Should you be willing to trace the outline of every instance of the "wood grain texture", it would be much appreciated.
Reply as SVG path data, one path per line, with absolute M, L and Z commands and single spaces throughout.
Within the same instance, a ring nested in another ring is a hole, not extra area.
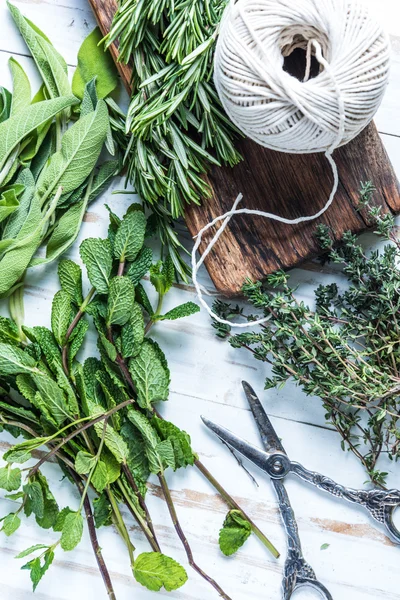
M 246 215 L 234 217 L 224 234 L 207 258 L 205 263 L 216 289 L 229 296 L 239 294 L 245 278 L 261 279 L 267 274 L 281 268 L 291 268 L 318 254 L 318 246 L 314 233 L 317 225 L 322 222 L 330 226 L 335 241 L 339 241 L 347 229 L 359 234 L 369 226 L 366 213 L 357 211 L 359 183 L 372 180 L 377 189 L 373 202 L 382 207 L 382 213 L 400 211 L 400 186 L 375 126 L 372 122 L 356 139 L 337 151 L 334 156 L 339 170 L 340 184 L 335 200 L 329 211 L 318 220 L 293 226 L 266 219 Z M 216 217 L 228 211 L 239 193 L 243 194 L 242 206 L 252 209 L 259 209 L 289 218 L 315 214 L 323 207 L 329 196 L 333 180 L 329 164 L 323 154 L 291 155 L 268 150 L 248 139 L 238 141 L 238 148 L 244 160 L 234 167 L 214 167 L 206 177 L 213 195 L 199 206 L 192 204 L 187 207 L 185 217 L 186 223 L 192 236 Z M 117 5 L 116 0 L 89 0 L 103 33 L 108 33 Z M 119 64 L 117 45 L 112 45 L 111 51 L 127 90 L 133 74 L 130 66 Z M 289 60 L 287 68 L 294 75 L 300 77 L 304 70 L 303 58 L 300 53 Z M 204 250 L 216 230 L 211 230 L 204 236 L 200 252 Z

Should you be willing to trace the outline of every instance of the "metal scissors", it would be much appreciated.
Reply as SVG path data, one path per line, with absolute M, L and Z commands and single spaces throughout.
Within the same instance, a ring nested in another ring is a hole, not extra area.
M 204 423 L 226 443 L 269 475 L 278 497 L 279 507 L 287 537 L 288 552 L 285 564 L 282 587 L 284 600 L 289 600 L 295 590 L 303 586 L 313 586 L 325 600 L 333 600 L 332 596 L 325 586 L 317 580 L 314 570 L 303 557 L 297 523 L 283 481 L 286 475 L 293 473 L 303 480 L 337 497 L 362 506 L 367 509 L 374 519 L 384 525 L 395 542 L 400 544 L 400 533 L 393 521 L 393 513 L 400 504 L 400 491 L 395 489 L 389 490 L 374 489 L 370 490 L 359 490 L 347 488 L 320 474 L 308 470 L 300 464 L 289 459 L 260 401 L 254 391 L 248 383 L 242 382 L 250 407 L 258 427 L 265 451 L 261 450 L 223 427 L 203 417 Z

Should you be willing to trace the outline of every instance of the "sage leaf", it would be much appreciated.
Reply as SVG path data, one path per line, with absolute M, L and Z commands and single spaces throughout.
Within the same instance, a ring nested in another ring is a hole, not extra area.
M 135 290 L 132 283 L 128 277 L 120 276 L 115 276 L 110 282 L 107 309 L 107 325 L 124 325 L 130 318 L 135 300 Z
M 108 293 L 109 281 L 113 262 L 110 242 L 107 240 L 103 240 L 95 238 L 88 238 L 81 243 L 80 250 L 80 255 L 83 262 L 85 264 L 90 282 L 99 294 L 104 294 Z
M 103 46 L 100 44 L 102 37 L 100 30 L 97 26 L 85 39 L 78 52 L 78 64 L 73 77 L 72 84 L 73 93 L 80 98 L 83 98 L 85 85 L 96 77 L 96 87 L 98 98 L 104 98 L 110 94 L 118 85 L 118 78 L 115 66 L 109 51 L 105 51 Z
M 69 294 L 63 290 L 59 290 L 55 295 L 52 303 L 51 324 L 53 335 L 60 346 L 64 346 L 65 342 L 65 337 L 72 318 L 72 314 L 71 299 Z
M 24 190 L 19 199 L 19 207 L 11 215 L 8 219 L 4 227 L 2 236 L 3 241 L 9 238 L 12 241 L 18 234 L 27 217 L 32 199 L 34 194 L 35 182 L 32 174 L 30 170 L 27 168 L 21 171 L 16 181 L 24 186 Z
M 99 101 L 95 111 L 81 118 L 71 127 L 64 134 L 61 141 L 61 150 L 52 155 L 48 166 L 43 169 L 37 181 L 37 191 L 42 203 L 61 185 L 64 194 L 71 192 L 81 185 L 93 170 L 99 156 L 106 137 L 108 125 L 108 112 L 104 101 Z
M 79 102 L 73 95 L 65 97 L 53 99 L 30 105 L 27 109 L 25 109 L 22 115 L 18 114 L 12 116 L 6 121 L 0 123 L 0 172 L 4 167 L 5 163 L 20 142 L 28 135 L 41 125 L 51 119 L 61 111 Z
M 165 357 L 162 359 L 159 348 L 149 340 L 145 340 L 142 345 L 139 354 L 129 362 L 129 368 L 138 396 L 138 403 L 143 408 L 151 408 L 152 402 L 163 400 L 167 400 L 169 392 L 170 375 L 166 365 Z
M 22 66 L 12 57 L 9 60 L 9 65 L 12 77 L 13 85 L 13 91 L 10 116 L 23 112 L 30 104 L 31 100 L 31 88 L 29 80 Z
M 114 246 L 114 256 L 122 262 L 126 260 L 129 261 L 133 261 L 143 246 L 146 226 L 146 221 L 144 213 L 140 210 L 129 212 L 125 215 L 119 227 L 115 237 Z
M 27 19 L 23 16 L 17 7 L 7 2 L 10 11 L 14 20 L 30 51 L 51 98 L 66 95 L 71 93 L 71 89 L 68 80 L 68 75 L 67 64 L 63 58 L 52 45 L 49 39 L 35 26 Z
M 163 554 L 155 552 L 143 552 L 135 560 L 133 571 L 134 576 L 136 580 L 149 590 L 158 591 L 163 587 L 168 591 L 172 591 L 181 587 L 188 579 L 185 569 L 173 559 Z
M 9 118 L 11 110 L 12 99 L 12 95 L 5 87 L 0 87 L 0 123 L 1 123 Z
M 12 186 L 10 189 L 6 189 L 1 193 L 0 198 L 0 222 L 4 221 L 8 217 L 14 212 L 16 211 L 19 206 L 19 201 L 16 194 L 15 190 Z
M 83 532 L 83 518 L 80 512 L 73 512 L 66 515 L 63 527 L 62 532 L 60 543 L 61 546 L 64 551 L 71 551 L 78 545 L 81 540 Z

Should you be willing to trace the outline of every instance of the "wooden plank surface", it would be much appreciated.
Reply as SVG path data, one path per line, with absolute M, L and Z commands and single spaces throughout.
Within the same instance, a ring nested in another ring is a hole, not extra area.
M 255 216 L 239 215 L 231 221 L 224 234 L 205 260 L 205 264 L 215 286 L 220 292 L 230 296 L 239 294 L 245 278 L 258 279 L 275 270 L 291 268 L 318 254 L 319 248 L 314 233 L 319 224 L 329 225 L 335 240 L 339 241 L 347 229 L 359 234 L 370 226 L 366 213 L 358 211 L 358 192 L 361 181 L 372 181 L 376 187 L 373 203 L 382 207 L 382 213 L 400 211 L 400 186 L 375 126 L 372 122 L 357 138 L 334 153 L 340 180 L 334 203 L 318 220 L 293 226 Z M 333 182 L 330 166 L 323 154 L 293 155 L 271 151 L 246 138 L 236 143 L 244 160 L 234 167 L 213 167 L 206 177 L 213 195 L 200 205 L 191 204 L 185 210 L 185 220 L 192 237 L 211 221 L 230 210 L 239 192 L 243 194 L 242 206 L 252 210 L 257 209 L 291 219 L 314 214 L 322 208 L 329 197 Z M 89 0 L 103 34 L 108 34 L 117 6 L 117 0 Z M 127 92 L 133 75 L 130 66 L 118 62 L 118 48 L 116 42 L 110 47 Z M 304 72 L 302 61 L 293 60 L 290 72 L 301 79 Z M 211 229 L 204 236 L 199 250 L 202 254 L 215 233 L 215 229 Z
M 242 352 L 234 350 L 214 337 L 207 315 L 202 312 L 187 320 L 159 324 L 154 330 L 156 338 L 168 354 L 172 377 L 171 401 L 163 407 L 163 414 L 191 433 L 194 445 L 204 461 L 233 495 L 239 499 L 283 552 L 279 562 L 271 560 L 256 540 L 251 539 L 237 556 L 229 559 L 221 556 L 215 542 L 226 508 L 195 471 L 188 470 L 168 475 L 183 525 L 190 538 L 199 563 L 214 574 L 235 600 L 279 600 L 285 541 L 276 510 L 276 502 L 269 482 L 253 470 L 260 487 L 256 488 L 227 452 L 202 426 L 199 415 L 204 414 L 256 441 L 256 431 L 240 389 L 240 379 L 249 379 L 260 394 L 289 453 L 310 468 L 321 471 L 347 485 L 362 486 L 366 476 L 354 456 L 340 452 L 338 435 L 325 426 L 324 412 L 318 400 L 304 397 L 292 384 L 279 391 L 262 392 L 266 368 Z M 287 486 L 297 516 L 305 555 L 336 600 L 400 600 L 399 552 L 363 512 L 309 488 L 297 481 L 289 480 Z M 40 531 L 32 519 L 24 519 L 21 529 L 12 538 L 0 537 L 0 600 L 107 600 L 86 531 L 83 542 L 73 553 L 57 553 L 55 566 L 45 576 L 36 593 L 32 593 L 29 578 L 13 556 L 35 542 L 51 543 L 57 539 L 56 533 Z M 18 7 L 48 33 L 71 66 L 75 65 L 78 47 L 95 23 L 86 0 L 18 0 Z M 100 542 L 114 579 L 118 600 L 149 600 L 153 599 L 202 600 L 217 598 L 203 582 L 190 571 L 190 581 L 176 593 L 155 595 L 136 584 L 130 575 L 123 544 L 114 530 L 109 528 L 99 531 Z M 29 272 L 26 302 L 27 324 L 49 326 L 51 299 L 57 288 L 56 265 L 48 265 Z M 395 54 L 389 89 L 376 121 L 392 161 L 400 175 L 400 119 L 396 111 L 400 81 L 400 54 Z M 79 262 L 78 245 L 86 236 L 106 236 L 107 213 L 103 205 L 105 200 L 120 215 L 135 196 L 112 196 L 110 191 L 91 205 L 78 240 L 67 256 Z M 0 38 L 0 83 L 10 87 L 7 61 L 11 53 L 19 54 L 19 59 L 31 76 L 35 71 L 27 51 L 16 32 L 2 0 L 0 7 L 2 34 Z M 172 530 L 165 504 L 160 500 L 157 482 L 153 479 L 148 501 L 165 551 L 185 564 L 185 558 Z M 299 284 L 299 297 L 306 302 L 311 302 L 314 290 L 319 284 L 342 280 L 334 266 L 322 267 L 309 261 L 293 273 L 293 280 Z M 46 465 L 46 471 L 61 506 L 77 506 L 77 495 L 55 465 Z M 400 10 L 396 0 L 380 0 L 379 10 L 391 28 L 392 39 L 400 35 Z M 166 302 L 167 310 L 176 304 L 196 299 L 191 286 L 175 286 Z M 379 467 L 389 472 L 389 485 L 400 488 L 399 466 L 383 461 Z M 127 521 L 139 551 L 148 548 L 128 516 Z M 8 513 L 15 504 L 2 498 L 0 502 L 0 517 Z M 0 453 L 5 452 L 12 438 L 4 433 L 0 435 Z M 213 292 L 214 287 L 203 269 L 200 282 Z M 377 242 L 375 237 L 368 233 L 362 238 L 367 249 Z M 90 336 L 84 353 L 95 352 L 94 336 Z M 307 593 L 293 597 L 317 600 L 317 596 Z M 116 181 L 112 187 L 119 190 L 123 183 Z M 330 544 L 327 550 L 319 550 L 323 543 Z M 193 242 L 186 236 L 188 248 Z M 1 313 L 7 314 L 2 302 Z

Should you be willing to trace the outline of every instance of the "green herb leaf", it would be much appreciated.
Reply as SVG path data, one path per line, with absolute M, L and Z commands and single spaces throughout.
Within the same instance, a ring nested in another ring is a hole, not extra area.
M 79 265 L 68 259 L 62 259 L 58 265 L 58 274 L 62 290 L 69 294 L 70 298 L 74 302 L 76 306 L 80 306 L 83 302 L 82 287 L 82 271 Z
M 68 551 L 72 550 L 78 545 L 81 540 L 83 532 L 83 518 L 80 512 L 73 512 L 66 515 L 63 526 L 60 544 L 63 550 Z
M 21 373 L 33 373 L 37 372 L 35 360 L 28 354 L 19 348 L 8 344 L 0 343 L 0 371 L 4 377 L 4 375 L 13 375 Z
M 27 483 L 23 488 L 23 490 L 27 496 L 28 500 L 25 505 L 25 511 L 28 517 L 32 512 L 36 515 L 35 516 L 40 518 L 43 517 L 44 511 L 44 497 L 42 488 L 39 482 L 35 480 Z
M 199 312 L 201 308 L 196 304 L 190 301 L 176 307 L 165 314 L 157 317 L 157 320 L 173 320 L 189 316 Z
M 221 551 L 227 556 L 234 554 L 245 542 L 251 534 L 251 524 L 245 519 L 244 519 L 240 511 L 236 510 L 231 510 L 226 517 L 222 528 L 219 534 L 219 543 Z
M 329 548 L 330 544 L 329 543 L 325 543 L 321 545 L 320 549 L 323 550 L 327 550 L 325 549 Z
M 147 552 L 139 555 L 135 560 L 133 571 L 134 576 L 136 580 L 148 589 L 154 591 L 158 591 L 163 587 L 168 591 L 172 591 L 181 587 L 187 580 L 187 575 L 185 569 L 173 559 L 160 553 L 152 552 Z
M 112 426 L 108 424 L 105 432 L 104 441 L 105 445 L 119 463 L 125 463 L 127 459 L 128 455 L 128 448 L 125 442 L 120 434 L 116 432 Z M 103 432 L 104 424 L 101 422 L 97 422 L 94 426 L 96 432 L 99 437 L 103 436 Z
M 134 261 L 130 266 L 128 270 L 127 275 L 131 280 L 135 287 L 145 275 L 148 271 L 152 263 L 153 257 L 153 253 L 151 249 L 145 246 L 143 246 L 138 255 Z
M 89 453 L 85 451 L 79 451 L 75 459 L 75 469 L 78 474 L 88 474 L 91 470 L 96 462 L 96 457 Z
M 103 526 L 107 526 L 112 524 L 112 518 L 111 520 L 112 511 L 112 507 L 110 503 L 106 494 L 102 493 L 99 497 L 94 499 L 93 503 L 94 509 L 94 513 L 95 525 L 97 529 Z
M 132 307 L 132 313 L 128 322 L 122 327 L 121 334 L 121 350 L 123 358 L 135 357 L 140 351 L 141 344 L 143 343 L 144 338 L 145 326 L 142 311 L 138 303 L 134 303 Z
M 78 64 L 73 77 L 72 86 L 73 93 L 81 99 L 84 93 L 85 85 L 95 77 L 97 94 L 99 98 L 104 98 L 110 94 L 118 85 L 118 79 L 114 63 L 108 51 L 105 51 L 100 43 L 102 39 L 101 32 L 97 26 L 85 39 L 78 52 Z
M 141 211 L 133 211 L 127 213 L 124 217 L 119 227 L 115 237 L 114 246 L 114 256 L 122 262 L 126 260 L 129 261 L 134 261 L 143 245 L 146 226 L 146 221 L 144 213 Z
M 9 60 L 9 64 L 13 82 L 13 91 L 11 109 L 11 116 L 22 112 L 30 105 L 31 99 L 31 88 L 29 80 L 22 66 L 12 57 Z
M 15 558 L 18 559 L 24 558 L 30 554 L 38 550 L 40 550 L 48 548 L 48 546 L 41 544 L 37 544 L 32 546 L 31 546 L 25 550 L 19 553 Z
M 53 526 L 53 530 L 56 532 L 62 532 L 67 515 L 74 513 L 69 507 L 65 507 L 58 513 L 56 521 Z
M 13 468 L 9 465 L 10 466 L 0 468 L 0 488 L 5 490 L 10 491 L 18 490 L 21 485 L 21 471 L 17 468 Z
M 110 281 L 107 311 L 107 325 L 125 325 L 130 318 L 135 300 L 135 290 L 132 283 L 128 277 L 120 276 L 116 276 Z
M 53 154 L 48 165 L 43 170 L 37 181 L 37 191 L 42 203 L 61 185 L 64 195 L 73 191 L 85 181 L 94 168 L 106 137 L 108 128 L 108 113 L 104 101 L 99 101 L 95 111 L 81 118 L 71 127 L 65 133 L 62 138 L 60 151 Z
M 142 345 L 139 353 L 136 358 L 130 360 L 129 365 L 129 369 L 138 394 L 138 403 L 143 408 L 151 408 L 151 404 L 156 401 L 168 399 L 170 378 L 165 359 L 163 360 L 160 354 L 161 349 L 149 340 L 145 340 Z
M 69 294 L 63 290 L 59 290 L 54 296 L 52 306 L 51 321 L 52 331 L 55 338 L 59 345 L 62 346 L 65 344 L 65 338 L 72 316 L 71 298 Z
M 89 279 L 93 287 L 95 287 L 98 293 L 105 294 L 108 292 L 109 282 L 112 266 L 112 262 L 111 246 L 109 240 L 102 240 L 94 238 L 91 238 L 84 240 L 80 247 L 80 253 L 82 260 L 86 267 Z
M 21 524 L 21 520 L 18 515 L 19 514 L 14 513 L 10 513 L 3 519 L 3 523 L 1 531 L 3 531 L 4 532 L 6 536 L 10 536 L 19 528 Z
M 58 98 L 30 105 L 24 112 L 23 118 L 18 114 L 11 117 L 6 121 L 0 124 L 0 170 L 3 169 L 7 160 L 20 142 L 38 127 L 51 119 L 60 112 L 65 109 L 76 104 L 78 101 L 73 95 L 68 97 Z

